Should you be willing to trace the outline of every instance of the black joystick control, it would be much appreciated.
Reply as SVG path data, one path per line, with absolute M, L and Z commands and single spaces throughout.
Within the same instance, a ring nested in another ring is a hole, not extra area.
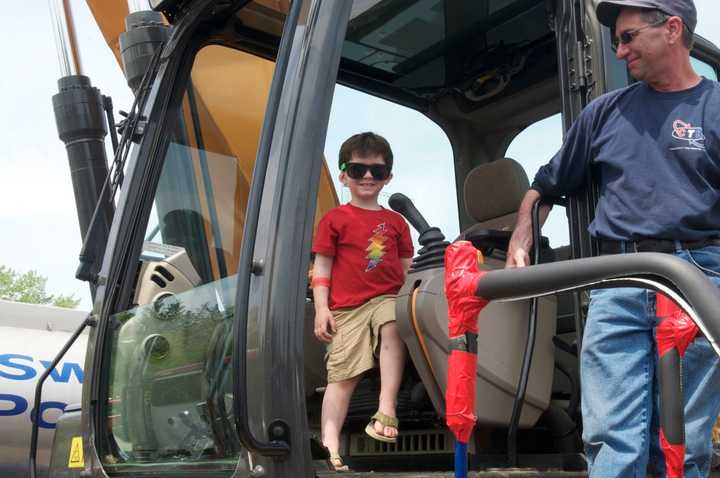
M 444 254 L 445 250 L 449 244 L 442 233 L 439 228 L 430 226 L 408 197 L 400 193 L 394 193 L 389 200 L 389 206 L 408 220 L 408 221 L 419 233 L 419 242 L 422 247 L 413 259 L 411 270 L 416 271 L 440 267 L 444 266 Z

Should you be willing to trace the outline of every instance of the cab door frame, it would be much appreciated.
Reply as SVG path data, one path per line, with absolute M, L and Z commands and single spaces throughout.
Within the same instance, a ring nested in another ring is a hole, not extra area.
M 556 34 L 558 63 L 562 104 L 563 138 L 585 106 L 596 97 L 606 92 L 609 85 L 605 67 L 603 45 L 603 32 L 595 16 L 595 0 L 554 0 L 553 23 Z M 571 259 L 594 256 L 597 251 L 597 246 L 588 232 L 588 228 L 594 217 L 594 210 L 597 199 L 597 190 L 591 173 L 585 178 L 585 186 L 579 193 L 568 197 L 566 212 L 568 223 Z M 573 310 L 576 333 L 577 347 L 581 348 L 585 319 L 582 291 L 573 291 Z
M 329 0 L 295 0 L 302 3 L 298 21 L 291 38 L 283 38 L 280 43 L 289 49 L 287 68 L 282 79 L 271 91 L 268 105 L 278 102 L 277 115 L 266 116 L 258 157 L 267 150 L 267 168 L 255 167 L 246 217 L 257 216 L 257 228 L 245 226 L 238 278 L 237 317 L 247 314 L 247 321 L 236 320 L 234 362 L 239 373 L 234 392 L 252 390 L 263 398 L 252 427 L 248 407 L 235 397 L 236 424 L 245 419 L 253 439 L 245 434 L 244 443 L 253 452 L 256 471 L 264 470 L 265 476 L 288 477 L 313 475 L 303 381 L 303 325 L 311 241 L 324 144 L 346 27 L 349 20 L 352 3 Z M 238 326 L 252 321 L 258 324 L 256 365 L 264 371 L 266 377 L 256 382 L 244 380 L 248 362 L 243 344 L 247 339 L 247 331 Z M 287 452 L 274 453 L 272 441 L 287 443 Z

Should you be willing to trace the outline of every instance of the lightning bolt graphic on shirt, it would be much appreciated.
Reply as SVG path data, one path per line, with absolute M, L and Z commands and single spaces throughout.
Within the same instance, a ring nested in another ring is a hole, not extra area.
M 374 269 L 376 267 L 382 262 L 382 258 L 385 254 L 385 246 L 384 244 L 387 239 L 385 232 L 386 228 L 385 223 L 381 223 L 373 230 L 373 234 L 369 239 L 369 246 L 365 249 L 368 253 L 366 257 L 369 261 L 365 271 L 367 272 Z

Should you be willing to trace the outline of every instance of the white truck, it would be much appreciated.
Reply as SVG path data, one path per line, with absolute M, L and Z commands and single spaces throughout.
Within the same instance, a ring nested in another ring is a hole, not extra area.
M 45 371 L 72 333 L 86 317 L 87 312 L 50 306 L 19 303 L 0 300 L 0 431 L 0 475 L 4 478 L 17 478 L 26 477 L 28 473 L 28 452 L 31 430 L 31 412 L 36 405 L 34 401 L 35 386 L 39 377 Z M 83 379 L 83 367 L 87 338 L 87 334 L 82 334 L 46 381 L 40 406 L 38 463 L 39 475 L 44 477 L 57 418 L 69 407 L 80 402 Z

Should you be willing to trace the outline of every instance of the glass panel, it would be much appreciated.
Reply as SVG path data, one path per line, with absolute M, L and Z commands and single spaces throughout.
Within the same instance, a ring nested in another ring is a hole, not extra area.
M 392 193 L 399 192 L 408 196 L 431 226 L 439 227 L 448 238 L 454 239 L 459 233 L 453 153 L 446 135 L 440 127 L 419 112 L 343 86 L 337 86 L 334 95 L 325 147 L 328 169 L 335 172 L 333 179 L 341 203 L 350 202 L 350 191 L 339 182 L 338 157 L 341 144 L 352 135 L 364 131 L 372 131 L 382 135 L 388 140 L 393 151 L 394 160 L 392 181 L 380 192 L 379 203 L 389 209 L 387 202 Z M 417 241 L 417 233 L 412 227 L 413 240 Z M 426 193 L 430 190 L 434 191 L 432 195 Z M 416 241 L 415 250 L 419 247 Z
M 605 69 L 606 89 L 610 91 L 625 87 L 630 83 L 634 81 L 630 76 L 628 71 L 626 62 L 618 59 L 616 53 L 610 48 L 612 36 L 610 28 L 603 26 L 601 30 L 602 38 L 602 43 L 607 46 L 602 50 L 605 58 L 604 65 Z
M 710 80 L 717 81 L 718 79 L 717 72 L 713 66 L 696 58 L 691 56 L 690 56 L 691 64 L 698 75 L 702 76 Z
M 229 475 L 244 456 L 234 426 L 232 384 L 232 372 L 230 363 L 237 267 L 251 178 L 274 63 L 245 53 L 218 46 L 209 46 L 198 52 L 181 106 L 168 118 L 171 141 L 164 154 L 164 163 L 142 249 L 133 307 L 111 317 L 111 354 L 107 404 L 110 449 L 103 461 L 111 472 L 151 466 L 153 471 L 182 469 L 194 474 L 206 469 L 225 469 Z
M 290 0 L 254 0 L 237 12 L 237 21 L 235 28 L 239 31 L 246 29 L 252 30 L 275 38 L 278 43 L 281 35 L 284 21 L 289 9 Z
M 507 151 L 506 156 L 519 162 L 524 168 L 531 184 L 539 168 L 547 163 L 561 147 L 563 138 L 561 115 L 559 113 L 552 116 L 536 122 L 530 125 L 514 138 Z M 549 239 L 551 247 L 556 248 L 569 244 L 569 228 L 565 209 L 561 207 L 554 207 L 542 229 L 542 234 Z
M 544 0 L 479 0 L 471 2 L 462 2 L 446 0 L 421 0 L 414 2 L 395 0 L 372 1 L 368 0 L 355 0 L 342 55 L 342 69 L 381 82 L 391 87 L 405 90 L 416 96 L 430 98 L 440 93 L 439 88 L 452 88 L 467 95 L 472 102 L 489 95 L 506 94 L 522 84 L 521 78 L 530 73 L 536 82 L 542 77 L 556 75 L 554 39 L 547 22 L 538 20 L 546 17 Z

